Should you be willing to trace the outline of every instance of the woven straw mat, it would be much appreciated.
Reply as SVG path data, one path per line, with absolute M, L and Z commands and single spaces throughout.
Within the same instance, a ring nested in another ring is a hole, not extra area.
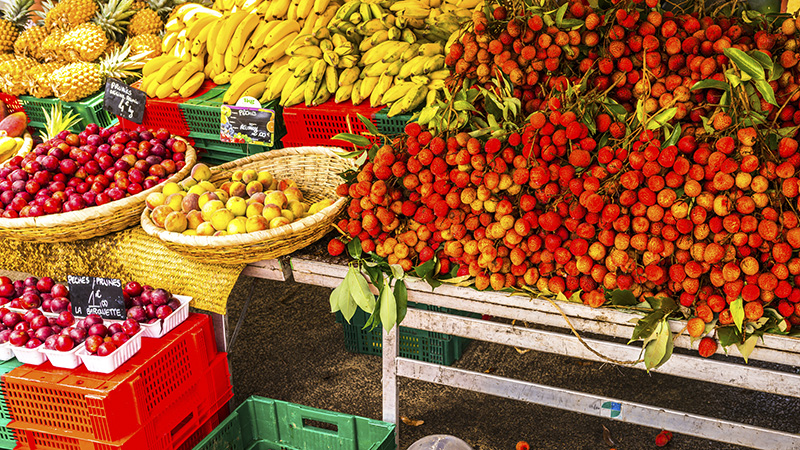
M 65 281 L 68 275 L 91 276 L 117 278 L 126 282 L 133 280 L 159 288 L 163 288 L 174 294 L 186 295 L 193 298 L 191 307 L 220 314 L 226 314 L 227 299 L 245 264 L 228 265 L 220 264 L 207 264 L 186 258 L 164 246 L 159 239 L 147 235 L 140 226 L 104 236 L 68 243 L 37 243 L 0 238 L 0 269 L 29 273 L 39 277 L 49 276 L 58 281 Z

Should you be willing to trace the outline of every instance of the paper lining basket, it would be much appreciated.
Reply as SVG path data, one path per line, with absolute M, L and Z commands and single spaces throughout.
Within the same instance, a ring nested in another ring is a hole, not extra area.
M 145 197 L 155 191 L 159 191 L 165 182 L 178 182 L 187 176 L 196 162 L 196 153 L 193 147 L 187 144 L 184 168 L 158 185 L 131 196 L 99 206 L 95 206 L 76 211 L 33 217 L 8 219 L 0 217 L 0 238 L 9 238 L 25 241 L 50 242 L 68 242 L 87 239 L 116 232 L 137 224 L 140 220 L 141 212 L 145 207 Z
M 329 147 L 296 147 L 265 152 L 211 168 L 212 174 L 211 182 L 218 185 L 229 179 L 234 171 L 249 169 L 269 171 L 276 180 L 288 178 L 294 180 L 303 193 L 305 200 L 311 203 L 327 198 L 334 199 L 334 204 L 312 215 L 278 228 L 250 233 L 224 236 L 192 236 L 167 231 L 156 226 L 151 219 L 149 210 L 145 209 L 141 218 L 143 229 L 149 234 L 160 238 L 167 247 L 186 256 L 210 263 L 239 264 L 280 257 L 307 246 L 324 236 L 330 229 L 339 214 L 346 206 L 347 200 L 336 195 L 336 187 L 343 182 L 339 174 L 356 167 L 355 160 L 338 157 Z

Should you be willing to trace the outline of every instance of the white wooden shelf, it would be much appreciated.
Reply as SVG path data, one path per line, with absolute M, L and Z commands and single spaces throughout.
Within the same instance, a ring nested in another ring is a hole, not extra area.
M 775 450 L 800 448 L 800 435 L 794 434 L 605 397 L 469 371 L 398 357 L 397 327 L 389 333 L 384 332 L 383 353 L 383 419 L 395 423 L 399 422 L 397 377 L 401 376 L 612 419 L 754 448 Z M 432 306 L 450 308 L 525 322 L 529 324 L 559 328 L 564 331 L 550 331 L 411 308 L 403 322 L 403 326 L 595 361 L 606 362 L 587 349 L 566 327 L 563 317 L 548 300 L 491 292 L 482 292 L 469 288 L 444 285 L 434 291 L 422 280 L 407 280 L 408 300 Z M 788 370 L 765 369 L 742 363 L 741 358 L 711 359 L 677 353 L 654 372 L 780 395 L 800 398 L 800 375 Z M 582 304 L 559 302 L 561 308 L 577 331 L 602 336 L 598 338 L 583 338 L 584 342 L 600 353 L 618 360 L 637 360 L 642 347 L 616 342 L 602 337 L 629 339 L 639 313 L 609 308 L 591 308 Z M 748 359 L 800 367 L 800 338 L 767 334 L 757 345 Z M 291 259 L 293 277 L 297 282 L 334 288 L 342 282 L 347 270 L 344 266 L 313 261 L 296 257 Z M 675 340 L 676 347 L 691 348 L 690 338 L 685 333 Z M 671 330 L 676 333 L 684 329 L 685 321 L 670 321 Z M 732 356 L 740 356 L 736 347 L 727 349 Z M 632 367 L 644 370 L 644 363 Z

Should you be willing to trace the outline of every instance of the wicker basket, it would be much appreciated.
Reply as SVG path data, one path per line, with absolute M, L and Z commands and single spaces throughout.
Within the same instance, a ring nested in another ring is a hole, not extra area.
M 312 215 L 278 228 L 250 233 L 224 236 L 193 236 L 170 232 L 156 226 L 150 218 L 150 211 L 145 209 L 141 218 L 143 228 L 148 234 L 159 237 L 167 247 L 186 256 L 210 263 L 231 264 L 247 263 L 280 257 L 307 246 L 321 238 L 327 233 L 339 214 L 346 206 L 346 198 L 338 198 L 334 190 L 342 181 L 338 174 L 356 168 L 355 160 L 338 157 L 329 147 L 296 147 L 262 153 L 211 168 L 213 174 L 210 181 L 216 184 L 229 180 L 234 171 L 244 169 L 267 170 L 277 179 L 289 178 L 295 181 L 307 200 L 314 202 L 327 198 L 337 198 L 334 204 Z
M 145 207 L 145 198 L 151 193 L 161 189 L 165 182 L 178 182 L 187 176 L 196 162 L 196 153 L 192 145 L 188 145 L 185 157 L 186 164 L 184 168 L 165 181 L 154 187 L 143 191 L 138 194 L 131 196 L 99 206 L 91 207 L 76 211 L 33 217 L 8 219 L 0 217 L 0 238 L 9 238 L 25 241 L 50 242 L 71 242 L 106 235 L 129 227 L 138 224 L 141 212 Z

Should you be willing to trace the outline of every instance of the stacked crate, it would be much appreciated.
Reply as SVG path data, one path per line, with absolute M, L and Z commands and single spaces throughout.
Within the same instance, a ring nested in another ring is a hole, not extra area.
M 112 374 L 89 373 L 83 366 L 73 370 L 58 369 L 47 363 L 40 366 L 22 366 L 3 376 L 6 403 L 12 419 L 9 426 L 15 433 L 18 444 L 17 449 L 90 450 L 140 449 L 166 450 L 191 448 L 227 415 L 227 403 L 233 397 L 226 354 L 217 352 L 210 320 L 206 315 L 192 314 L 186 321 L 160 339 L 144 339 L 140 351 Z

